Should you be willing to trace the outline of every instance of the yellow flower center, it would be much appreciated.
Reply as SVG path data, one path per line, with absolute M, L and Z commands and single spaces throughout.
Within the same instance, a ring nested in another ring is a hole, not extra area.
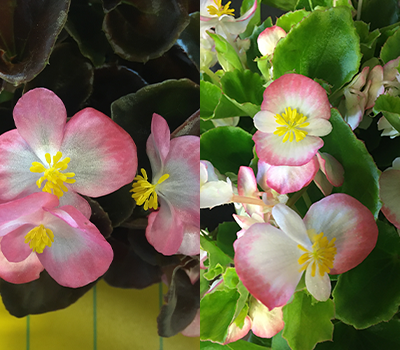
M 285 113 L 282 113 L 282 117 L 279 113 L 275 117 L 277 123 L 282 126 L 277 127 L 276 131 L 273 133 L 283 137 L 283 144 L 287 141 L 292 142 L 295 136 L 296 142 L 297 142 L 305 138 L 308 132 L 300 129 L 308 126 L 307 117 L 302 114 L 298 113 L 296 109 L 293 110 L 289 107 L 285 109 Z
M 39 189 L 44 181 L 47 180 L 44 186 L 42 191 L 55 194 L 59 198 L 63 196 L 63 192 L 67 192 L 68 190 L 64 183 L 73 183 L 77 180 L 68 178 L 74 177 L 76 173 L 62 173 L 62 171 L 66 170 L 71 159 L 68 157 L 61 161 L 60 160 L 62 157 L 62 152 L 59 151 L 53 158 L 53 163 L 51 160 L 51 155 L 48 153 L 44 154 L 49 167 L 46 167 L 42 164 L 38 162 L 33 162 L 30 171 L 36 173 L 45 173 L 39 179 L 36 183 Z
M 324 276 L 325 273 L 329 273 L 331 268 L 333 267 L 333 263 L 335 256 L 337 252 L 335 245 L 336 238 L 334 238 L 329 242 L 326 236 L 325 237 L 322 231 L 320 234 L 314 234 L 312 238 L 313 245 L 312 246 L 312 251 L 310 251 L 306 248 L 300 245 L 296 246 L 301 250 L 305 252 L 298 260 L 299 265 L 303 265 L 299 270 L 299 272 L 304 271 L 311 263 L 311 276 L 315 277 L 316 270 L 318 266 L 319 276 Z
M 36 227 L 30 231 L 28 233 L 25 237 L 25 243 L 29 243 L 29 247 L 31 248 L 33 252 L 39 253 L 43 253 L 44 250 L 46 246 L 51 247 L 52 243 L 53 241 L 54 243 L 54 235 L 51 229 L 46 228 L 41 224 L 41 225 Z
M 146 172 L 142 167 L 141 172 L 143 176 L 138 175 L 134 178 L 137 182 L 132 184 L 132 188 L 129 192 L 133 192 L 132 197 L 136 202 L 137 205 L 142 205 L 144 202 L 144 209 L 147 210 L 152 208 L 156 210 L 158 207 L 158 202 L 157 198 L 156 187 L 167 179 L 169 178 L 169 174 L 164 174 L 154 185 L 148 182 L 148 178 Z
M 221 4 L 222 0 L 213 0 L 216 6 L 211 5 L 207 7 L 209 15 L 216 15 L 219 17 L 220 17 L 225 14 L 228 15 L 233 15 L 235 10 L 233 9 L 229 9 L 229 4 L 230 6 L 231 2 L 230 0 L 226 5 L 223 5 Z

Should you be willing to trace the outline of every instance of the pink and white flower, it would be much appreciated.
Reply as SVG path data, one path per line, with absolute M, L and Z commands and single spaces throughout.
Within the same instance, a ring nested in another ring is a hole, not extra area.
M 272 209 L 272 214 L 279 229 L 269 224 L 254 224 L 234 243 L 236 271 L 240 279 L 252 295 L 270 309 L 285 305 L 292 296 L 304 271 L 307 290 L 319 301 L 324 301 L 329 298 L 331 287 L 330 279 L 327 273 L 336 274 L 343 273 L 355 267 L 363 261 L 376 245 L 378 230 L 372 213 L 364 206 L 355 199 L 345 194 L 333 194 L 313 204 L 302 221 L 299 215 L 287 206 L 279 204 Z
M 272 165 L 287 165 L 296 166 L 303 165 L 309 162 L 323 145 L 323 140 L 319 137 L 329 134 L 332 129 L 330 122 L 330 105 L 325 91 L 318 83 L 307 77 L 297 74 L 286 74 L 274 81 L 266 88 L 261 109 L 254 117 L 254 125 L 258 130 L 253 136 L 256 146 L 257 155 L 263 161 Z
M 400 230 L 400 157 L 394 160 L 391 167 L 387 168 L 381 175 L 379 180 L 380 188 L 380 198 L 383 204 L 382 209 L 381 209 L 386 218 Z
M 200 156 L 200 138 L 196 136 L 181 136 L 170 140 L 170 132 L 167 122 L 160 115 L 154 114 L 151 125 L 151 133 L 147 141 L 146 150 L 151 164 L 152 174 L 152 179 L 150 184 L 145 169 L 141 170 L 142 176 L 136 176 L 132 187 L 133 197 L 138 205 L 144 204 L 144 209 L 155 209 L 148 217 L 148 225 L 146 229 L 146 236 L 149 243 L 153 245 L 155 249 L 165 255 L 179 254 L 194 255 L 199 254 L 200 244 L 200 214 L 199 210 L 200 200 L 199 184 L 200 180 L 199 162 Z M 158 211 L 158 201 L 161 205 Z
M 39 278 L 39 274 L 44 268 L 56 282 L 63 286 L 74 288 L 82 287 L 94 281 L 106 272 L 113 258 L 113 251 L 111 247 L 99 231 L 83 214 L 73 207 L 68 205 L 59 207 L 59 201 L 57 196 L 44 192 L 32 194 L 20 199 L 0 204 L 0 234 L 1 240 L 0 277 L 12 283 L 25 283 Z
M 137 164 L 136 146 L 127 132 L 102 113 L 92 108 L 86 108 L 74 115 L 67 124 L 67 113 L 62 102 L 53 92 L 43 88 L 36 88 L 25 93 L 19 100 L 14 109 L 14 120 L 17 128 L 0 135 L 0 203 L 24 197 L 33 193 L 43 191 L 54 194 L 60 199 L 60 205 L 72 205 L 83 213 L 86 217 L 90 217 L 90 205 L 78 193 L 92 197 L 99 197 L 110 193 L 131 182 L 135 176 Z
M 257 43 L 259 51 L 263 56 L 267 56 L 272 55 L 279 40 L 286 36 L 286 31 L 278 26 L 274 25 L 274 26 L 267 28 L 261 32 L 257 39 Z
M 263 189 L 270 188 L 281 194 L 284 194 L 296 192 L 309 185 L 313 179 L 325 196 L 331 194 L 333 186 L 338 187 L 342 185 L 344 180 L 344 170 L 341 164 L 330 154 L 317 152 L 316 156 L 313 157 L 310 162 L 300 166 L 273 166 L 259 160 L 258 167 L 257 181 Z

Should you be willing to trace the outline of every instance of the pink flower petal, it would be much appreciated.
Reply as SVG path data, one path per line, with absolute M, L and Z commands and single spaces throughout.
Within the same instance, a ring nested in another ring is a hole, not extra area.
M 189 255 L 190 256 L 198 255 L 200 251 L 200 226 L 198 225 L 192 225 L 189 223 L 184 225 L 183 233 L 184 232 L 182 243 L 177 252 L 177 254 Z
M 31 194 L 31 193 L 40 191 L 37 186 L 36 183 L 40 176 L 39 174 L 31 172 L 30 169 L 32 162 L 40 160 L 33 152 L 29 146 L 15 129 L 0 135 L 0 189 L 0 203 L 8 201 Z
M 267 185 L 276 191 L 281 194 L 285 194 L 299 191 L 301 189 L 309 184 L 313 179 L 319 169 L 319 165 L 316 157 L 313 157 L 309 162 L 304 165 L 300 166 L 271 166 L 267 172 Z
M 245 31 L 247 26 L 255 12 L 257 8 L 257 0 L 254 0 L 253 6 L 241 16 L 240 17 L 235 19 L 234 17 L 225 15 L 221 16 L 219 19 L 223 21 L 223 25 L 225 26 L 229 33 L 236 35 L 238 35 L 244 32 Z
M 376 99 L 384 92 L 383 79 L 383 67 L 379 65 L 375 65 L 377 66 L 373 67 L 368 76 L 368 80 L 370 80 L 371 84 L 368 93 L 368 99 L 366 103 L 365 109 L 368 109 L 374 106 Z
M 283 137 L 277 135 L 264 133 L 257 131 L 253 137 L 256 147 L 257 154 L 261 160 L 271 165 L 280 166 L 278 165 L 298 166 L 303 165 L 309 162 L 320 148 L 323 146 L 323 141 L 318 137 L 308 135 L 302 140 L 298 142 L 294 141 L 290 142 L 288 141 L 284 143 L 282 141 Z
M 280 307 L 270 310 L 264 305 L 256 299 L 252 298 L 250 304 L 249 315 L 252 320 L 252 325 L 251 329 L 256 336 L 264 338 L 271 338 L 282 330 L 284 326 L 283 315 L 282 308 Z
M 257 194 L 259 193 L 255 176 L 252 168 L 244 166 L 240 166 L 238 174 L 238 194 L 241 196 L 252 197 L 257 198 L 261 197 Z M 256 213 L 263 216 L 263 208 L 257 205 L 243 204 L 243 206 L 248 214 L 251 216 L 252 214 Z
M 38 259 L 35 253 L 31 253 L 26 260 L 17 263 L 13 263 L 8 261 L 4 256 L 0 249 L 0 277 L 8 282 L 17 284 L 26 283 L 30 282 L 39 278 L 40 272 L 44 269 L 42 265 Z
M 64 193 L 64 195 L 60 198 L 59 202 L 59 206 L 70 205 L 72 206 L 82 213 L 86 218 L 90 219 L 92 211 L 90 206 L 86 199 L 71 190 L 68 190 L 70 191 Z
M 264 99 L 261 108 L 262 111 L 269 111 L 275 115 L 280 114 L 285 111 L 285 108 L 290 107 L 300 113 L 307 117 L 307 122 L 315 118 L 320 118 L 328 120 L 330 117 L 330 104 L 327 97 L 326 91 L 317 83 L 311 79 L 302 75 L 296 74 L 285 74 L 276 80 L 267 87 L 264 93 Z
M 375 247 L 378 235 L 378 229 L 373 216 L 369 209 L 352 197 L 346 194 L 338 193 L 324 198 L 312 205 L 304 218 L 304 222 L 307 228 L 315 230 L 318 235 L 322 231 L 329 241 L 336 237 L 335 245 L 337 249 L 333 267 L 330 272 L 332 274 L 337 274 L 345 272 L 353 268 L 362 262 Z
M 331 194 L 333 189 L 333 185 L 329 182 L 324 174 L 321 170 L 318 170 L 313 180 L 317 186 L 325 196 L 327 196 Z
M 150 136 L 147 141 L 146 148 L 146 152 L 149 158 L 153 172 L 153 176 L 162 176 L 163 174 L 158 175 L 160 171 L 162 171 L 164 163 L 169 151 L 170 147 L 170 130 L 168 125 L 164 118 L 154 112 L 152 119 L 151 126 L 151 132 Z
M 293 294 L 302 274 L 299 271 L 298 259 L 302 254 L 301 250 L 297 248 L 297 243 L 287 236 L 280 230 L 268 224 L 254 224 L 247 230 L 243 236 L 234 242 L 236 271 L 240 279 L 252 295 L 259 300 L 270 309 L 285 305 Z
M 327 153 L 322 153 L 318 152 L 317 155 L 318 161 L 322 172 L 326 175 L 327 179 L 333 186 L 338 187 L 343 185 L 344 179 L 344 170 L 342 165 L 331 155 Z
M 243 327 L 241 328 L 240 329 L 234 321 L 230 326 L 229 325 L 227 338 L 225 340 L 224 345 L 241 339 L 245 336 L 247 335 L 251 328 L 252 322 L 249 316 L 246 316 L 244 322 Z
M 183 335 L 189 337 L 199 337 L 200 335 L 200 308 L 199 308 L 196 314 L 194 320 L 180 333 Z
M 69 185 L 72 190 L 91 197 L 97 197 L 108 194 L 133 181 L 137 168 L 137 163 L 136 146 L 128 133 L 106 116 L 100 112 L 91 108 L 86 108 L 72 117 L 66 126 L 64 139 L 60 150 L 65 157 L 71 158 L 67 171 L 75 173 L 76 182 Z
M 21 223 L 19 227 L 14 230 L 6 235 L 2 239 L 2 244 L 1 248 L 4 256 L 8 261 L 14 263 L 18 263 L 23 261 L 28 258 L 31 254 L 33 250 L 29 247 L 29 243 L 24 243 L 25 237 L 28 233 L 31 230 L 36 226 L 30 223 L 26 224 Z
M 380 194 L 379 194 L 383 204 L 382 209 L 381 209 L 386 218 L 392 223 L 400 230 L 400 170 L 394 169 L 386 169 L 381 175 L 379 180 L 380 188 Z
M 38 254 L 38 258 L 52 278 L 59 284 L 67 287 L 76 288 L 86 285 L 94 281 L 105 273 L 109 267 L 113 258 L 113 250 L 109 244 L 94 225 L 91 222 L 72 206 L 64 206 L 58 209 L 49 209 L 43 221 L 44 226 L 52 230 L 55 236 L 51 247 L 46 247 L 42 253 Z
M 286 34 L 285 30 L 278 26 L 274 25 L 274 26 L 267 28 L 263 31 L 260 34 L 257 39 L 258 48 L 262 55 L 264 56 L 273 54 L 275 48 L 277 44 L 280 39 L 286 36 Z
M 25 93 L 18 101 L 13 112 L 15 123 L 19 133 L 41 160 L 45 162 L 45 153 L 55 154 L 59 150 L 64 133 L 64 129 L 66 121 L 67 115 L 64 105 L 60 98 L 51 91 L 44 88 L 36 88 Z
M 146 229 L 146 237 L 149 243 L 159 252 L 165 255 L 171 255 L 176 254 L 182 243 L 184 231 L 183 225 L 171 203 L 160 196 L 159 198 L 160 204 L 160 209 L 157 211 L 150 214 L 148 218 L 148 225 Z

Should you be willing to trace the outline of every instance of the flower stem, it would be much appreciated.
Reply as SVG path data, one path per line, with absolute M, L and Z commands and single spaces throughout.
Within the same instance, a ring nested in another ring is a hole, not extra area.
M 240 203 L 245 204 L 257 205 L 265 207 L 273 207 L 267 205 L 260 199 L 252 197 L 241 196 L 237 195 L 233 195 L 232 198 L 232 202 Z

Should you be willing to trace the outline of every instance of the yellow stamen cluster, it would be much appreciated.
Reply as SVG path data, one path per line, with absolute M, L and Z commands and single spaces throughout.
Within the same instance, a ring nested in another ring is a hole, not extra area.
M 291 143 L 295 136 L 296 143 L 305 138 L 308 132 L 300 129 L 308 126 L 307 117 L 302 114 L 298 113 L 296 109 L 293 110 L 289 107 L 285 109 L 285 113 L 282 113 L 282 117 L 279 113 L 275 117 L 277 123 L 282 126 L 277 127 L 276 131 L 273 133 L 280 136 L 284 136 L 282 142 L 285 143 L 288 139 Z
M 25 243 L 29 243 L 29 247 L 31 248 L 33 252 L 40 253 L 38 254 L 43 253 L 44 250 L 46 246 L 51 247 L 52 243 L 53 241 L 54 243 L 54 235 L 51 229 L 46 228 L 41 224 L 41 225 L 36 227 L 30 231 L 28 233 L 25 237 Z
M 222 5 L 222 0 L 214 0 L 216 7 L 212 5 L 208 6 L 207 8 L 210 15 L 216 15 L 219 17 L 220 17 L 225 14 L 226 15 L 233 15 L 235 10 L 233 9 L 229 9 L 229 7 L 231 3 L 231 1 L 229 1 L 226 5 Z
M 322 231 L 320 234 L 314 235 L 313 240 L 312 251 L 310 251 L 306 248 L 300 245 L 296 246 L 301 250 L 305 252 L 298 260 L 298 264 L 303 265 L 299 270 L 299 272 L 306 270 L 310 263 L 311 265 L 311 276 L 315 277 L 317 266 L 319 271 L 319 275 L 322 277 L 325 273 L 329 273 L 331 268 L 333 268 L 333 263 L 335 256 L 337 252 L 335 245 L 336 238 L 334 238 L 329 242 L 326 236 L 325 237 Z
M 42 191 L 55 194 L 59 198 L 63 196 L 63 192 L 67 192 L 68 188 L 63 183 L 68 183 L 70 184 L 75 182 L 75 179 L 69 179 L 70 177 L 74 177 L 76 173 L 64 173 L 60 172 L 67 169 L 70 158 L 68 157 L 61 161 L 60 160 L 62 157 L 62 152 L 59 151 L 53 158 L 53 163 L 51 160 L 51 155 L 48 153 L 44 154 L 49 167 L 46 167 L 42 164 L 38 162 L 33 162 L 30 171 L 36 173 L 45 173 L 36 183 L 39 189 L 44 181 L 47 180 L 44 186 Z
M 148 178 L 146 172 L 142 167 L 141 172 L 143 176 L 138 175 L 133 179 L 138 182 L 133 183 L 132 188 L 129 192 L 133 192 L 132 197 L 136 202 L 137 205 L 142 205 L 144 202 L 144 209 L 147 210 L 152 208 L 156 210 L 158 207 L 158 202 L 157 198 L 156 187 L 167 179 L 169 178 L 169 174 L 164 174 L 154 185 L 148 182 Z

